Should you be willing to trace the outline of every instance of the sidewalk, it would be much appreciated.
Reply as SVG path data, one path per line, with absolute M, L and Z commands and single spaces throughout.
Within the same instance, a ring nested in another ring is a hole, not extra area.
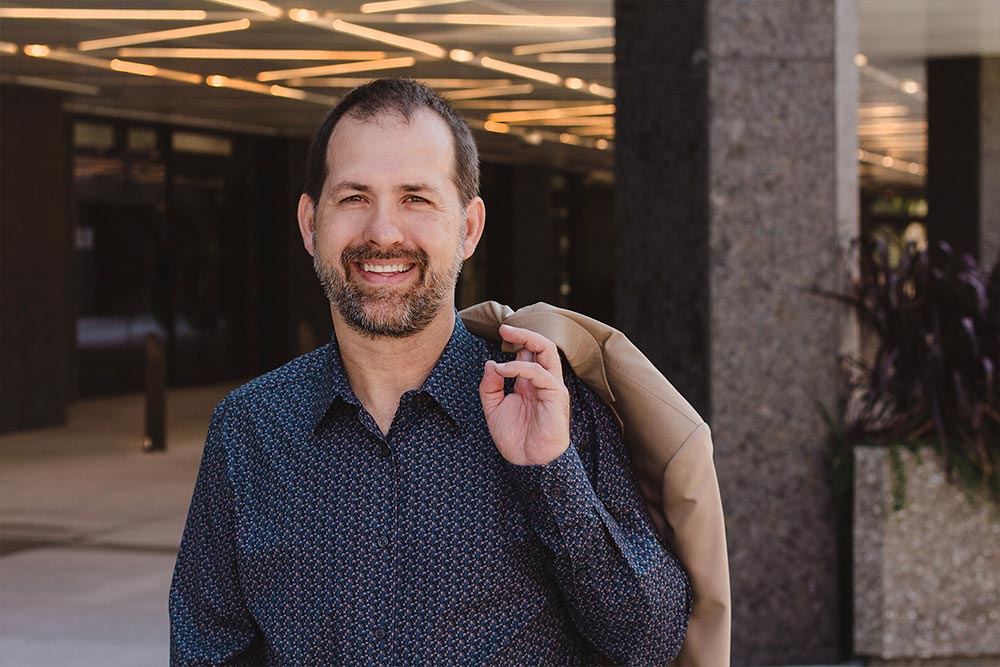
M 231 386 L 174 390 L 168 394 L 167 452 L 146 454 L 142 451 L 143 407 L 141 395 L 81 402 L 71 407 L 68 427 L 0 435 L 0 665 L 123 666 L 165 665 L 168 654 L 167 596 L 172 570 L 198 467 L 211 410 Z

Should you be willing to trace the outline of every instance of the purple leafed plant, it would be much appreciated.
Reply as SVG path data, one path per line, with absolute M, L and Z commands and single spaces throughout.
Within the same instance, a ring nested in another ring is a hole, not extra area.
M 854 442 L 932 446 L 943 456 L 950 474 L 959 476 L 974 493 L 983 492 L 1000 504 L 1000 261 L 987 277 L 970 255 L 958 255 L 944 242 L 927 251 L 918 251 L 911 243 L 893 258 L 885 241 L 861 245 L 861 279 L 854 284 L 851 296 L 837 298 L 852 305 L 864 330 L 875 333 L 878 345 L 873 358 L 853 359 L 848 373 L 856 403 L 848 417 L 844 435 Z

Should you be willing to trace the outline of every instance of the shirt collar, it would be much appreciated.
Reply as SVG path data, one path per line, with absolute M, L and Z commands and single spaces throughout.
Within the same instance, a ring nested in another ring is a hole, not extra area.
M 480 340 L 468 331 L 456 310 L 453 332 L 445 349 L 419 391 L 431 396 L 444 410 L 452 421 L 461 428 L 471 408 L 478 409 L 478 386 L 488 354 Z M 324 377 L 320 378 L 316 400 L 309 406 L 310 418 L 314 433 L 318 433 L 325 417 L 336 400 L 361 408 L 361 404 L 350 385 L 339 350 L 335 331 L 326 347 L 326 358 L 324 366 Z M 462 381 L 467 378 L 474 381 Z

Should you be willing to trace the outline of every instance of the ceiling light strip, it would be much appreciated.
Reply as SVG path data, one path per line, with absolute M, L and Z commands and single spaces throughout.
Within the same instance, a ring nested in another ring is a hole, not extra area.
M 612 53 L 546 53 L 537 55 L 537 61 L 544 63 L 577 64 L 613 64 L 616 56 Z
M 609 128 L 614 126 L 614 118 L 609 116 L 598 116 L 594 117 L 577 117 L 555 118 L 541 119 L 522 121 L 506 121 L 510 124 L 543 126 L 566 127 L 605 127 Z
M 465 2 L 467 0 L 384 0 L 384 1 L 364 3 L 360 7 L 361 13 L 375 13 L 395 11 L 420 8 Z
M 857 159 L 861 162 L 892 169 L 914 175 L 926 175 L 927 169 L 925 165 L 915 162 L 904 160 L 890 156 L 876 153 L 867 150 L 859 149 L 857 152 Z
M 487 56 L 477 58 L 479 64 L 483 67 L 494 70 L 558 86 L 563 83 L 563 77 L 557 74 L 500 60 Z
M 13 55 L 19 53 L 20 50 L 17 44 L 8 42 L 0 42 L 0 53 L 8 55 Z
M 572 40 L 517 46 L 512 49 L 512 54 L 517 56 L 547 53 L 553 52 L 607 48 L 613 48 L 615 45 L 615 37 L 607 38 Z
M 123 48 L 118 51 L 118 55 L 124 57 L 186 59 L 198 59 L 281 60 L 372 60 L 385 58 L 387 54 L 383 51 L 348 51 L 289 49 L 235 49 L 213 48 L 152 48 Z
M 77 44 L 78 51 L 86 51 L 113 48 L 145 43 L 178 39 L 243 30 L 247 29 L 252 25 L 248 19 L 244 18 L 239 20 L 213 24 L 142 33 L 109 38 L 82 41 Z
M 464 90 L 446 91 L 441 94 L 449 100 L 463 100 L 512 95 L 531 94 L 534 90 L 534 86 L 530 84 L 515 84 L 512 85 L 482 88 L 476 88 Z
M 287 79 L 295 77 L 305 77 L 340 74 L 411 67 L 416 63 L 416 59 L 410 55 L 405 57 L 384 59 L 369 61 L 290 69 L 259 72 L 256 77 L 258 81 L 273 81 Z
M 339 32 L 421 53 L 437 59 L 447 58 L 447 50 L 434 44 L 347 22 L 340 19 L 330 20 L 314 18 L 303 22 Z
M 614 115 L 616 107 L 613 103 L 603 105 L 573 106 L 534 111 L 521 111 L 493 113 L 488 116 L 490 120 L 501 122 L 518 122 L 530 120 L 553 119 L 559 118 L 587 116 Z
M 601 150 L 607 150 L 613 146 L 607 139 L 601 138 L 595 140 L 588 137 L 582 137 L 573 133 L 559 133 L 543 130 L 530 130 L 522 127 L 510 126 L 492 121 L 478 122 L 472 121 L 470 125 L 488 132 L 518 136 L 527 143 L 535 145 L 545 141 Z
M 96 86 L 60 80 L 39 77 L 18 75 L 6 75 L 0 74 L 0 82 L 32 87 L 68 92 L 77 94 L 94 95 L 100 94 L 100 89 Z
M 513 80 L 507 79 L 466 79 L 444 78 L 432 78 L 414 77 L 421 82 L 435 89 L 460 88 L 480 88 L 511 85 Z M 286 82 L 292 86 L 344 88 L 353 88 L 369 82 L 371 78 L 352 77 L 290 79 Z
M 315 103 L 328 107 L 335 105 L 340 99 L 334 97 L 316 94 L 289 87 L 277 85 L 268 85 L 248 80 L 220 75 L 212 75 L 205 78 L 205 84 L 215 88 L 225 88 L 265 95 Z
M 572 16 L 518 15 L 494 14 L 452 14 L 430 13 L 399 13 L 394 16 L 394 22 L 409 24 L 435 24 L 514 27 L 565 28 L 597 28 L 614 27 L 615 21 L 613 17 Z
M 150 65 L 117 59 L 109 60 L 91 57 L 66 49 L 52 49 L 44 45 L 33 44 L 24 46 L 24 53 L 29 56 L 50 59 L 68 63 L 115 71 L 143 76 L 152 76 L 196 85 L 201 83 L 204 79 L 199 74 L 155 67 Z
M 282 17 L 285 13 L 283 9 L 262 0 L 207 0 L 210 2 L 255 12 L 274 18 Z
M 201 10 L 139 10 L 117 9 L 85 9 L 63 8 L 0 8 L 0 18 L 9 19 L 46 19 L 69 20 L 150 20 L 201 21 L 208 19 L 208 12 Z

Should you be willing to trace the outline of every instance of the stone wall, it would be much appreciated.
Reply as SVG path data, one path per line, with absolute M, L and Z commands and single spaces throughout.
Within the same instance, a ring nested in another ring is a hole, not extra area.
M 858 448 L 855 454 L 854 556 L 854 647 L 857 654 L 893 661 L 885 664 L 919 664 L 919 660 L 938 659 L 932 664 L 1000 664 L 1000 513 L 990 504 L 971 505 L 963 489 L 948 481 L 938 458 L 929 450 L 922 454 L 923 465 L 918 465 L 915 456 L 906 450 L 902 454 L 907 479 L 905 508 L 893 512 L 893 475 L 888 448 Z

